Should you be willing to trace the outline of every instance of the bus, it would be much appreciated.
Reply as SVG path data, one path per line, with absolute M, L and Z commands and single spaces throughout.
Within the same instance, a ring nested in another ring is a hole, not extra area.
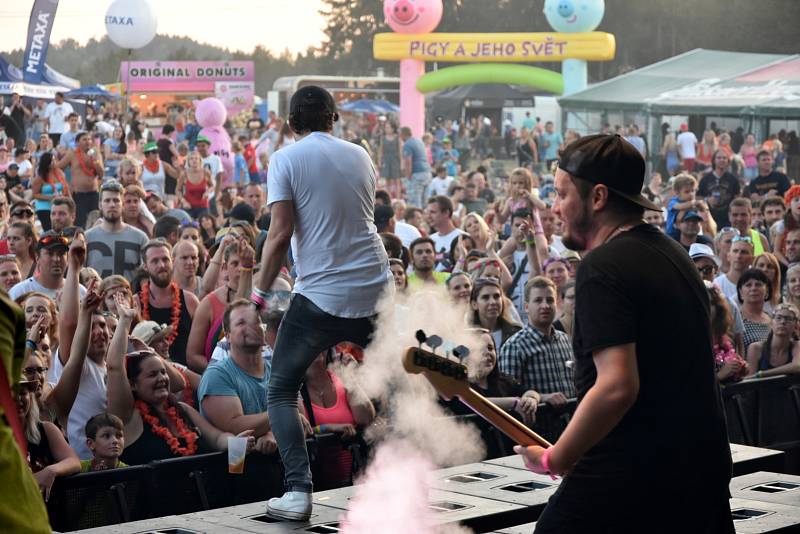
M 383 99 L 399 105 L 400 78 L 396 77 L 376 76 L 366 76 L 362 77 L 351 76 L 298 75 L 276 78 L 272 90 L 278 94 L 278 116 L 288 116 L 289 102 L 293 94 L 302 87 L 312 85 L 323 87 L 331 93 L 338 104 L 359 99 Z

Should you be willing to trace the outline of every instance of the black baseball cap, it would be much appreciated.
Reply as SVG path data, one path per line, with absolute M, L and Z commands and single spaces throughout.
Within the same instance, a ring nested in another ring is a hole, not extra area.
M 234 219 L 240 221 L 245 221 L 252 225 L 255 221 L 255 212 L 251 206 L 243 202 L 241 202 L 233 207 L 227 215 L 229 218 Z
M 582 137 L 567 146 L 563 151 L 558 163 L 558 167 L 572 176 L 597 184 L 602 184 L 621 197 L 649 210 L 658 210 L 662 209 L 641 194 L 644 182 L 646 164 L 640 152 L 630 143 L 617 134 L 598 134 Z
M 311 85 L 300 88 L 296 91 L 292 97 L 290 103 L 290 115 L 296 115 L 300 113 L 307 113 L 332 114 L 336 113 L 336 106 L 335 101 L 330 93 L 326 90 L 318 86 Z

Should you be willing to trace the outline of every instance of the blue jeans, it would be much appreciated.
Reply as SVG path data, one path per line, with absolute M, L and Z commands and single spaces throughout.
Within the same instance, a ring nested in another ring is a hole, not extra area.
M 298 393 L 308 367 L 320 353 L 342 341 L 351 341 L 363 347 L 367 345 L 374 330 L 374 317 L 352 319 L 336 317 L 325 312 L 301 294 L 294 294 L 290 305 L 280 325 L 274 349 L 268 393 L 268 412 L 271 425 L 284 466 L 287 491 L 311 492 L 313 487 L 309 461 L 304 436 L 297 405 Z

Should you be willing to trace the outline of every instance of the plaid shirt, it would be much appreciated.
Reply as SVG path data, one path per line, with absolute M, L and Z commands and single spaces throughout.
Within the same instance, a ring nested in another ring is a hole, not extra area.
M 570 339 L 565 333 L 555 330 L 551 325 L 551 334 L 547 336 L 533 326 L 529 325 L 510 338 L 502 345 L 499 355 L 498 363 L 500 371 L 512 376 L 527 389 L 532 389 L 539 393 L 546 394 L 561 392 L 569 399 L 576 396 L 572 370 L 566 367 L 566 362 L 574 359 Z

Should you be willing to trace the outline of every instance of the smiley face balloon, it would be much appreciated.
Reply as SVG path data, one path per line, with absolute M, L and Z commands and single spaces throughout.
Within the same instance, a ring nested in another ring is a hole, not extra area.
M 551 27 L 558 32 L 571 33 L 592 31 L 600 24 L 604 14 L 604 0 L 545 0 L 544 7 L 544 14 Z
M 441 19 L 443 11 L 442 0 L 384 0 L 384 13 L 387 24 L 397 33 L 412 34 L 429 33 L 437 27 Z

